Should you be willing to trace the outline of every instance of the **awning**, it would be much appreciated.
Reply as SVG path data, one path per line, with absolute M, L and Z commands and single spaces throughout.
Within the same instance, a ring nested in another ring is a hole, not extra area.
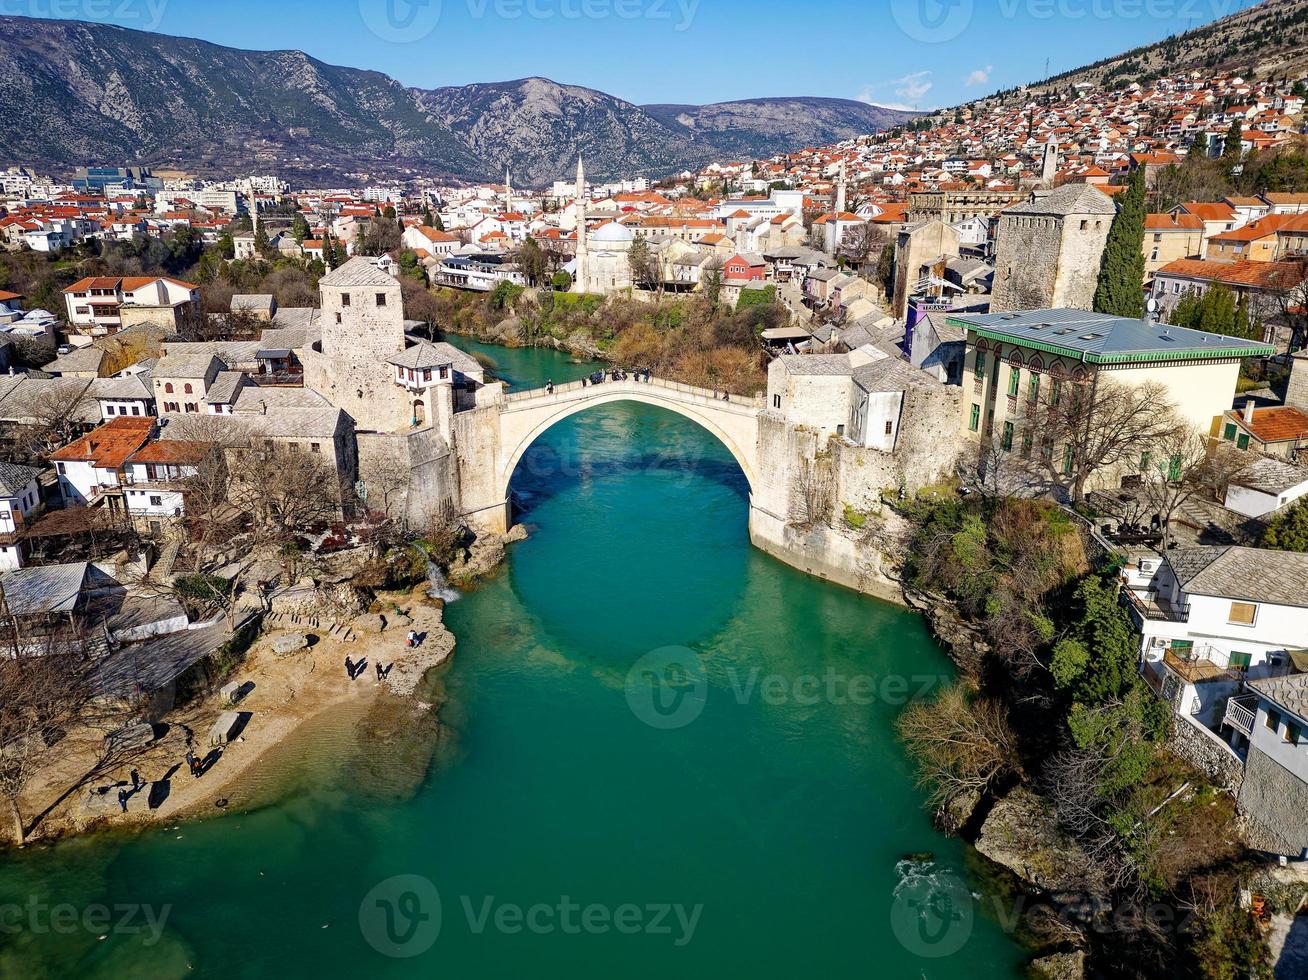
M 786 341 L 805 340 L 812 336 L 811 331 L 797 327 L 780 327 L 764 330 L 761 335 L 764 340 L 771 341 Z

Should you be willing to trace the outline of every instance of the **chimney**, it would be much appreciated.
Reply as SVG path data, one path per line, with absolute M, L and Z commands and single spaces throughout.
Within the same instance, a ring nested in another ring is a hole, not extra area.
M 1244 407 L 1243 414 L 1243 420 L 1246 425 L 1251 425 L 1254 419 L 1255 403 L 1252 397 L 1247 397 Z

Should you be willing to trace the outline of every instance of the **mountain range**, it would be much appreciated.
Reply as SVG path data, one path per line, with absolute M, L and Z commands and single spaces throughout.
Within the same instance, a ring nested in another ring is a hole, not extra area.
M 405 86 L 383 73 L 329 65 L 299 51 L 245 51 L 198 40 L 75 21 L 0 16 L 0 164 L 27 164 L 64 173 L 84 164 L 153 165 L 213 176 L 263 170 L 303 182 L 426 175 L 473 180 L 500 178 L 510 168 L 519 186 L 539 186 L 572 173 L 578 151 L 585 155 L 589 175 L 606 179 L 637 174 L 659 177 L 714 160 L 760 157 L 833 142 L 897 125 L 915 114 L 849 100 L 814 98 L 759 99 L 702 106 L 668 105 L 638 106 L 602 92 L 540 78 L 423 90 Z

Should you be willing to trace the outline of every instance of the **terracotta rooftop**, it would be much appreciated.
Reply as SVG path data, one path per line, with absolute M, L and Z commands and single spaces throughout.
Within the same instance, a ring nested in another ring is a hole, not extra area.
M 52 454 L 50 458 L 55 461 L 74 462 L 91 462 L 99 469 L 117 469 L 146 442 L 155 424 L 155 419 L 147 417 L 119 417 L 108 422 Z
M 1308 437 L 1308 416 L 1296 408 L 1284 407 L 1270 407 L 1254 410 L 1252 422 L 1246 423 L 1241 419 L 1240 424 L 1248 430 L 1260 441 L 1265 443 L 1287 441 Z

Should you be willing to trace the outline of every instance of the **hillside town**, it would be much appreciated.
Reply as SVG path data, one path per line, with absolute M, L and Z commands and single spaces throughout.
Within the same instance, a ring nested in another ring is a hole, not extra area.
M 420 541 L 456 542 L 420 553 L 419 582 L 467 570 L 515 535 L 509 480 L 524 448 L 560 405 L 653 389 L 723 437 L 751 479 L 751 540 L 786 563 L 863 592 L 898 595 L 908 582 L 863 532 L 868 521 L 900 522 L 919 494 L 1047 502 L 1102 553 L 1131 629 L 1132 673 L 1168 715 L 1167 747 L 1233 801 L 1245 846 L 1265 868 L 1303 876 L 1308 850 L 1308 80 L 1192 72 L 1104 88 L 1079 84 L 1060 94 L 1008 93 L 843 143 L 676 173 L 599 179 L 581 159 L 549 187 L 437 182 L 305 189 L 266 173 L 209 180 L 159 167 L 90 164 L 64 175 L 15 166 L 0 174 L 0 572 L 5 647 L 15 659 L 60 655 L 77 664 L 88 695 L 116 720 L 110 742 L 150 741 L 150 727 L 184 706 L 198 676 L 222 679 L 225 702 L 203 719 L 228 742 L 239 692 L 221 668 L 262 633 L 305 648 L 313 631 L 346 642 L 374 625 L 375 610 L 334 606 L 325 595 L 362 569 L 393 586 L 392 564 Z M 588 325 L 564 335 L 499 333 L 609 360 L 595 380 L 518 392 L 460 346 L 451 309 L 520 323 L 587 304 Z M 696 305 L 712 325 L 750 312 L 747 385 L 716 374 L 678 375 L 604 331 L 605 309 L 635 319 Z M 35 766 L 3 784 L 20 842 L 49 803 Z M 83 792 L 66 795 L 74 823 L 117 819 L 119 799 Z M 22 749 L 48 761 L 59 745 Z

